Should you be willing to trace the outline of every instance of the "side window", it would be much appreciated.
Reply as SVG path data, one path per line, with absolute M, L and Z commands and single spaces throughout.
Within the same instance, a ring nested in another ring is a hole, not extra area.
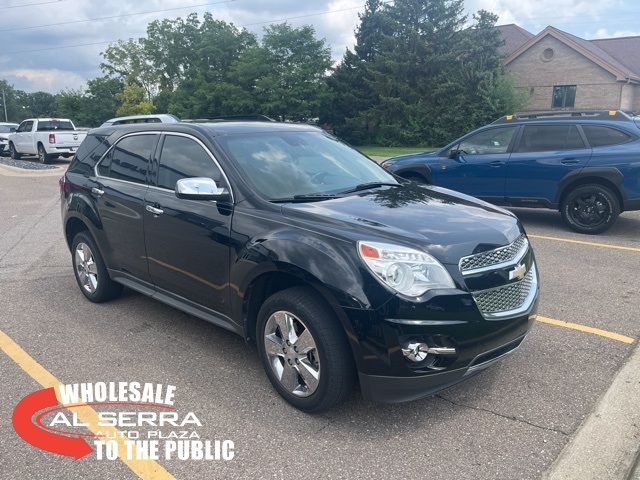
M 33 125 L 33 121 L 26 121 L 21 123 L 17 131 L 18 132 L 30 132 L 32 129 Z
M 16 133 L 19 133 L 24 132 L 24 127 L 25 129 L 26 122 L 22 122 L 18 127 L 16 130 Z
M 632 136 L 613 128 L 602 126 L 583 125 L 583 130 L 591 147 L 598 147 L 622 144 L 632 140 Z
M 516 151 L 521 153 L 528 152 L 560 151 L 567 150 L 582 149 L 586 147 L 575 125 L 526 125 L 521 139 Z
M 159 166 L 157 186 L 163 188 L 174 190 L 176 182 L 181 178 L 202 177 L 212 178 L 218 183 L 221 178 L 221 173 L 208 152 L 194 140 L 186 137 L 170 135 L 167 135 L 164 141 Z
M 92 168 L 99 159 L 106 151 L 108 148 L 108 144 L 105 137 L 101 135 L 90 134 L 83 141 L 77 151 L 73 161 L 69 167 L 69 171 L 86 175 L 91 175 Z
M 107 176 L 111 178 L 127 181 L 135 183 L 145 184 L 147 176 L 149 160 L 157 140 L 157 135 L 133 135 L 125 138 L 118 142 L 110 152 L 108 156 L 99 164 L 98 171 L 101 176 Z
M 464 154 L 469 155 L 496 154 L 507 153 L 510 144 L 518 127 L 513 126 L 505 127 L 494 128 L 482 131 L 463 140 L 458 147 Z

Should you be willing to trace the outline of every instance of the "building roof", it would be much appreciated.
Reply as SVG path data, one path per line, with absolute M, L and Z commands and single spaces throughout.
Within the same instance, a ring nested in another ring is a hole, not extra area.
M 535 35 L 515 24 L 499 25 L 497 27 L 505 42 L 503 46 L 499 48 L 501 55 L 508 56 L 529 40 L 535 36 Z
M 625 37 L 601 39 L 591 40 L 592 43 L 616 58 L 623 64 L 639 76 L 640 76 L 640 36 L 634 36 L 630 37 Z
M 624 81 L 628 80 L 640 82 L 640 37 L 625 37 L 610 39 L 587 40 L 568 33 L 551 26 L 547 27 L 538 34 L 530 37 L 524 42 L 517 46 L 521 39 L 512 27 L 516 27 L 520 30 L 525 30 L 513 25 L 498 26 L 505 39 L 505 50 L 506 54 L 505 64 L 507 65 L 513 61 L 534 45 L 547 36 L 551 36 L 577 51 L 615 76 L 619 80 Z

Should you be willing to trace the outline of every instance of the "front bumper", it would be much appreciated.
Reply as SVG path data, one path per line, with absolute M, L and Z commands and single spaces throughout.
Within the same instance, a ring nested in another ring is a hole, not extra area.
M 410 377 L 401 377 L 370 375 L 359 372 L 359 381 L 363 397 L 371 400 L 386 403 L 397 403 L 415 400 L 433 395 L 449 387 L 468 379 L 501 359 L 514 353 L 525 339 L 526 334 L 502 346 L 493 349 L 477 356 L 468 367 L 420 376 Z
M 536 316 L 539 293 L 539 281 L 533 253 L 529 250 L 525 255 L 517 254 L 513 263 L 497 264 L 490 271 L 484 268 L 468 270 L 457 279 L 471 291 L 457 290 L 432 291 L 415 303 L 397 296 L 376 310 L 344 309 L 351 329 L 349 336 L 358 369 L 362 393 L 365 398 L 390 403 L 408 401 L 428 396 L 465 379 L 515 351 L 526 336 Z M 430 352 L 424 360 L 412 362 L 409 357 L 413 346 L 403 353 L 403 348 L 417 344 L 426 345 Z M 521 280 L 508 279 L 524 267 L 526 272 Z

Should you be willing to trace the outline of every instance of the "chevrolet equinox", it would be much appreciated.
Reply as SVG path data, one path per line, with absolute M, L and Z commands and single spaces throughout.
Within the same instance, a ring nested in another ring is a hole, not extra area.
M 519 348 L 535 315 L 539 288 L 535 259 L 524 229 L 513 214 L 477 199 L 442 188 L 414 183 L 394 176 L 363 155 L 315 127 L 271 122 L 229 122 L 202 124 L 173 123 L 108 127 L 91 131 L 60 182 L 63 225 L 79 289 L 91 302 L 103 302 L 118 296 L 125 286 L 254 341 L 268 378 L 278 393 L 294 406 L 306 412 L 324 411 L 344 400 L 358 380 L 363 397 L 384 402 L 401 402 L 425 397 L 469 377 Z

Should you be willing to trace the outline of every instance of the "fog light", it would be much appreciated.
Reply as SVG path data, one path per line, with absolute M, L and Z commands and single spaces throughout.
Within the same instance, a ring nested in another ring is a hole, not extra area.
M 409 360 L 413 362 L 421 362 L 425 360 L 430 353 L 435 356 L 442 355 L 448 356 L 457 354 L 456 349 L 452 347 L 430 347 L 425 343 L 415 341 L 417 342 L 407 342 L 402 348 L 403 355 Z
M 424 361 L 427 357 L 429 353 L 429 347 L 426 343 L 412 342 L 404 345 L 402 349 L 402 352 L 405 357 L 411 361 L 416 362 L 420 362 Z

